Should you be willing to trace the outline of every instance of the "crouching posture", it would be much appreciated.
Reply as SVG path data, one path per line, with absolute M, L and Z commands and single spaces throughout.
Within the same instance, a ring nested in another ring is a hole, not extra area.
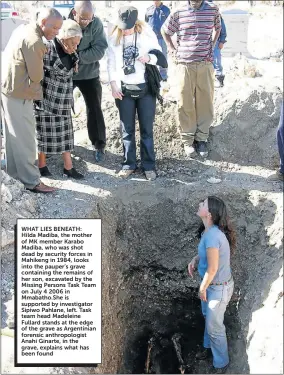
M 46 155 L 62 154 L 64 163 L 63 175 L 80 180 L 84 176 L 75 170 L 72 164 L 71 153 L 74 147 L 74 137 L 71 110 L 73 102 L 73 84 L 72 80 L 74 71 L 77 69 L 78 60 L 78 56 L 75 52 L 82 36 L 82 32 L 80 27 L 74 20 L 65 20 L 57 37 L 48 44 L 48 52 L 44 58 L 43 100 L 34 102 L 36 124 L 39 156 L 39 167 L 41 175 L 46 177 L 51 175 L 46 163 Z
M 123 167 L 119 175 L 125 179 L 129 176 L 137 169 L 136 154 L 135 129 L 135 117 L 137 112 L 139 122 L 141 139 L 140 143 L 141 165 L 147 180 L 153 180 L 156 178 L 155 167 L 155 156 L 153 134 L 153 126 L 156 109 L 156 101 L 157 95 L 150 88 L 150 84 L 147 78 L 147 69 L 146 65 L 157 65 L 159 59 L 166 60 L 162 53 L 156 37 L 150 27 L 137 19 L 138 13 L 137 9 L 131 6 L 124 6 L 119 11 L 119 18 L 117 25 L 114 29 L 109 41 L 108 58 L 108 70 L 112 93 L 119 111 L 122 130 L 124 157 Z

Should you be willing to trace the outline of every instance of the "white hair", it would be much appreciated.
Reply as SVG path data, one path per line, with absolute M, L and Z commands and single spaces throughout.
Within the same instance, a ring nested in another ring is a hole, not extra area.
M 70 19 L 68 19 L 63 21 L 63 24 L 57 36 L 58 39 L 66 39 L 79 36 L 80 37 L 82 37 L 82 32 L 81 28 L 78 23 Z
M 45 7 L 47 8 L 42 8 L 36 15 L 37 23 L 40 25 L 43 20 L 46 19 L 54 19 L 52 18 L 58 19 L 62 19 L 62 16 L 59 11 L 55 9 L 50 7 Z

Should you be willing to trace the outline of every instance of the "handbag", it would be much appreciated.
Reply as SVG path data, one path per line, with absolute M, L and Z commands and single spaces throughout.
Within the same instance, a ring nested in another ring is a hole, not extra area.
M 136 84 L 128 84 L 122 83 L 122 92 L 124 96 L 133 98 L 134 99 L 139 99 L 143 97 L 144 97 L 148 90 L 148 87 L 146 83 Z

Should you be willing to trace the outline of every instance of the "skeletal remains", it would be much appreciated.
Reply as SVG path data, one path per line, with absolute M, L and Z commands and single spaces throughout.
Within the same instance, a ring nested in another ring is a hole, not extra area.
M 168 345 L 170 341 L 168 339 L 162 338 L 157 334 L 153 336 L 148 340 L 147 355 L 145 365 L 145 374 L 161 374 L 160 360 L 161 356 L 160 355 L 163 348 Z M 176 333 L 172 336 L 171 341 L 175 350 L 179 364 L 179 369 L 182 375 L 184 374 L 187 366 L 185 364 L 182 355 L 181 342 L 180 344 L 181 335 L 180 333 Z

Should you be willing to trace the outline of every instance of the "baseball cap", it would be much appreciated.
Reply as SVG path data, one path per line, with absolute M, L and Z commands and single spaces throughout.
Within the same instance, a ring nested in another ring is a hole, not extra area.
M 138 17 L 138 11 L 135 7 L 131 6 L 124 6 L 120 8 L 118 12 L 119 16 L 117 23 L 118 28 L 125 30 L 130 29 L 134 27 Z

